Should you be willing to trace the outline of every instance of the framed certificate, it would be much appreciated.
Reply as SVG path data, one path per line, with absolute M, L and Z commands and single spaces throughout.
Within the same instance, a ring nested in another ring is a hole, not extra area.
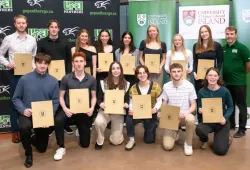
M 89 111 L 89 89 L 70 89 L 69 92 L 69 97 L 70 109 L 73 113 L 77 114 L 78 113 L 85 113 Z
M 223 98 L 202 98 L 202 115 L 203 123 L 220 123 L 223 119 L 222 99 Z
M 113 53 L 98 53 L 98 60 L 99 68 L 103 69 L 102 70 L 102 72 L 108 72 L 109 70 L 110 65 L 113 61 Z
M 178 130 L 179 128 L 179 121 L 180 123 L 179 119 L 180 107 L 173 106 L 167 105 L 162 105 L 161 107 L 160 118 L 159 127 L 162 128 L 174 130 Z
M 207 71 L 209 68 L 214 67 L 214 60 L 208 60 L 202 59 L 198 59 L 198 64 L 197 73 L 198 79 L 204 79 Z
M 151 95 L 133 95 L 132 98 L 133 115 L 133 119 L 150 119 L 152 118 Z
M 148 68 L 150 73 L 159 73 L 160 69 L 160 54 L 145 54 L 145 64 Z
M 135 56 L 123 55 L 121 55 L 120 58 L 120 62 L 123 68 L 123 71 L 125 75 L 134 75 L 135 73 L 134 74 L 135 62 Z
M 120 114 L 124 115 L 124 90 L 105 90 L 105 97 L 104 95 L 105 107 L 106 107 L 104 111 L 105 114 Z
M 61 81 L 62 77 L 65 76 L 65 64 L 64 60 L 52 60 L 49 66 L 48 70 L 49 74 L 56 78 L 57 80 Z
M 16 66 L 14 70 L 14 75 L 24 75 L 28 73 L 32 72 L 32 54 L 28 53 L 15 53 L 14 56 L 14 62 Z

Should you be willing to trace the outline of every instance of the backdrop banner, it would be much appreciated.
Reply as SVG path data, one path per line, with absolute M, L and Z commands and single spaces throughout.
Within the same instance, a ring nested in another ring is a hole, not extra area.
M 120 41 L 120 29 L 119 18 L 120 2 L 117 0 L 0 0 L 0 44 L 5 36 L 15 32 L 13 17 L 17 15 L 21 14 L 25 15 L 28 19 L 28 25 L 27 32 L 38 40 L 45 38 L 48 34 L 47 24 L 49 20 L 53 19 L 57 19 L 61 24 L 59 36 L 60 36 L 68 40 L 68 41 L 72 46 L 75 45 L 75 41 L 77 36 L 78 31 L 83 28 L 87 29 L 90 34 L 92 42 L 96 40 L 101 29 L 109 29 L 113 40 L 114 44 L 118 45 Z M 9 86 L 8 81 L 8 75 L 0 71 L 1 73 L 0 89 Z M 7 100 L 0 100 L 0 115 L 5 115 L 9 116 L 9 112 L 2 112 L 3 105 L 5 108 L 5 102 L 10 100 L 8 98 L 4 98 Z M 0 117 L 0 132 L 6 130 L 1 128 L 1 122 L 8 120 L 9 123 L 9 117 Z M 0 64 L 0 70 L 6 69 Z M 3 94 L 0 90 L 0 94 L 7 95 L 5 91 Z

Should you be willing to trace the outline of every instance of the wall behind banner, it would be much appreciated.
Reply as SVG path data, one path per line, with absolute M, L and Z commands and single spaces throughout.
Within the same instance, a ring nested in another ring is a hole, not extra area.
M 28 19 L 28 28 L 27 33 L 37 38 L 37 40 L 44 38 L 48 35 L 47 24 L 50 19 L 56 19 L 60 21 L 61 25 L 60 32 L 60 36 L 68 40 L 68 41 L 73 47 L 78 31 L 82 28 L 87 29 L 90 33 L 91 38 L 93 43 L 97 39 L 100 29 L 109 29 L 113 40 L 115 44 L 119 44 L 120 36 L 120 26 L 119 22 L 120 8 L 120 1 L 116 0 L 45 0 L 41 1 L 33 0 L 0 0 L 0 44 L 5 36 L 15 32 L 15 29 L 13 25 L 13 17 L 20 14 L 25 15 Z M 6 132 L 9 127 L 9 106 L 5 104 L 9 102 L 9 82 L 8 71 L 0 71 L 0 120 L 0 132 Z M 6 69 L 0 64 L 0 70 Z

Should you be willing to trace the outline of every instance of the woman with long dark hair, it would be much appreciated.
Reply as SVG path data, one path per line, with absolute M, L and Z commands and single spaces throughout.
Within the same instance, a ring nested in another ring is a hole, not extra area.
M 202 109 L 202 104 L 201 102 L 202 98 L 222 98 L 223 117 L 221 121 L 222 122 L 214 123 L 199 123 L 196 129 L 196 133 L 199 137 L 201 142 L 201 149 L 206 149 L 208 140 L 208 134 L 214 132 L 213 150 L 215 154 L 220 155 L 224 155 L 228 152 L 229 146 L 230 125 L 229 118 L 232 113 L 234 107 L 231 95 L 228 89 L 222 86 L 224 84 L 223 83 L 220 79 L 220 77 L 219 70 L 215 68 L 209 68 L 206 73 L 205 80 L 204 78 L 203 84 L 203 88 L 199 90 L 198 95 L 198 105 L 199 113 L 201 116 L 203 112 Z M 216 103 L 213 105 L 217 105 Z
M 110 142 L 114 145 L 118 145 L 122 143 L 124 139 L 123 134 L 123 130 L 124 116 L 110 113 L 108 114 L 104 114 L 105 104 L 104 96 L 105 90 L 124 90 L 125 93 L 124 98 L 124 115 L 126 114 L 125 109 L 129 108 L 129 94 L 128 96 L 129 83 L 124 78 L 122 65 L 118 62 L 115 61 L 111 63 L 109 70 L 108 77 L 105 79 L 100 81 L 100 85 L 97 98 L 97 104 L 100 108 L 98 112 L 98 114 L 95 120 L 95 128 L 97 132 L 97 138 L 95 146 L 95 150 L 101 150 L 104 142 L 104 133 L 107 126 L 109 122 L 112 122 L 110 140 L 109 138 Z
M 118 60 L 120 63 L 120 56 L 123 55 L 128 55 L 135 56 L 135 68 L 138 64 L 139 66 L 139 50 L 135 47 L 132 33 L 127 31 L 123 33 L 120 45 L 120 49 L 119 47 L 115 52 L 115 57 L 117 62 Z M 136 77 L 133 75 L 125 75 L 125 79 L 130 82 L 130 86 L 131 86 L 136 83 Z

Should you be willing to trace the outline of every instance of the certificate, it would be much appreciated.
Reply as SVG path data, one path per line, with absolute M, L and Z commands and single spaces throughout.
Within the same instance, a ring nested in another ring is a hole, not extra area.
M 198 59 L 198 64 L 197 73 L 198 79 L 204 79 L 207 71 L 209 68 L 214 67 L 214 60 L 208 60 L 202 59 Z
M 152 118 L 151 95 L 133 95 L 132 98 L 133 115 L 133 119 L 150 119 Z
M 180 107 L 173 106 L 167 105 L 162 105 L 161 107 L 160 118 L 159 127 L 162 128 L 174 130 L 178 130 L 179 128 L 179 121 L 180 123 L 179 119 Z
M 78 113 L 85 113 L 89 111 L 89 89 L 70 89 L 69 92 L 69 97 L 70 109 L 73 113 L 77 114 Z
M 110 65 L 113 61 L 113 53 L 98 53 L 98 60 L 99 68 L 103 69 L 102 70 L 102 72 L 108 72 L 109 70 Z
M 145 64 L 148 68 L 150 73 L 159 73 L 160 69 L 160 54 L 145 54 Z
M 24 75 L 28 73 L 32 72 L 32 54 L 28 53 L 15 53 L 14 56 L 14 62 L 16 66 L 14 70 L 14 75 Z
M 220 123 L 223 119 L 222 99 L 223 98 L 202 98 L 202 115 L 203 123 Z
M 126 75 L 133 75 L 135 74 L 134 70 L 135 66 L 135 56 L 123 55 L 121 55 L 120 58 L 120 62 L 123 68 L 123 73 Z
M 124 90 L 105 90 L 105 94 L 104 98 L 105 104 L 105 108 L 104 113 L 107 114 L 119 114 L 124 115 Z
M 53 109 L 53 105 L 51 100 L 47 101 L 31 102 L 32 116 L 33 128 L 40 128 L 45 126 L 49 127 L 50 126 L 54 126 L 54 118 Z
M 52 60 L 49 66 L 48 71 L 50 75 L 54 77 L 58 80 L 61 81 L 62 77 L 65 76 L 65 64 L 64 60 Z

